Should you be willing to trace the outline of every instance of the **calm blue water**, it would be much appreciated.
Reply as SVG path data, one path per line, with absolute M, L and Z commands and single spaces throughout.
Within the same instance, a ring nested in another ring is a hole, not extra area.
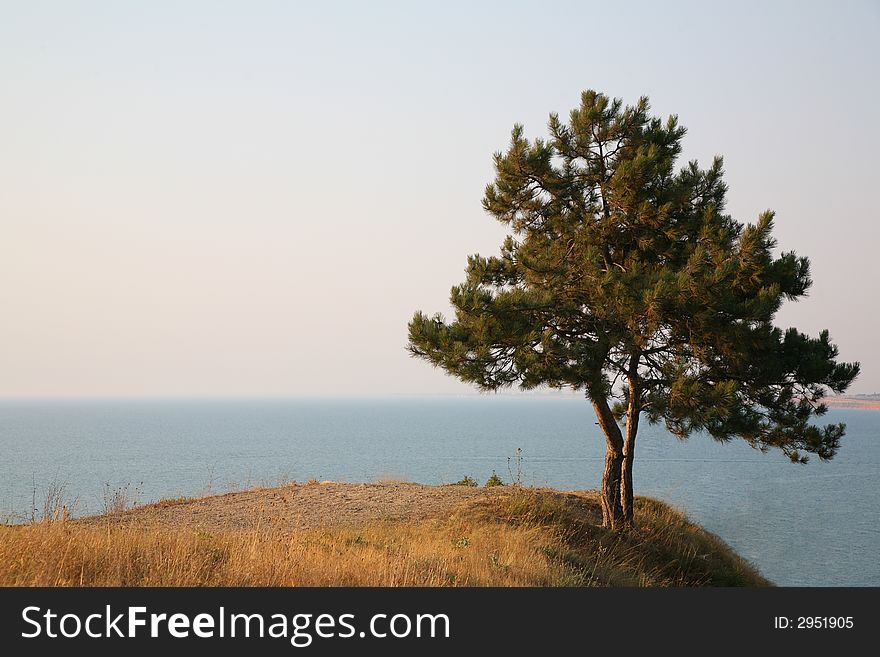
M 602 474 L 604 446 L 590 408 L 582 400 L 490 397 L 424 399 L 255 401 L 0 401 L 0 517 L 28 516 L 35 483 L 38 499 L 51 480 L 67 484 L 66 499 L 78 498 L 76 510 L 81 513 L 101 511 L 104 485 L 140 488 L 140 502 L 182 495 L 193 495 L 289 480 L 328 479 L 358 482 L 390 476 L 424 483 L 452 482 L 468 474 L 483 482 L 494 471 L 509 481 L 508 458 L 522 447 L 524 483 L 569 489 L 597 487 Z M 880 529 L 880 411 L 832 410 L 827 421 L 846 421 L 849 430 L 840 453 L 832 462 L 794 466 L 779 453 L 759 454 L 740 441 L 722 445 L 698 436 L 683 444 L 659 428 L 645 426 L 640 434 L 634 477 L 636 493 L 656 496 L 673 503 L 720 536 L 779 585 L 880 585 Z

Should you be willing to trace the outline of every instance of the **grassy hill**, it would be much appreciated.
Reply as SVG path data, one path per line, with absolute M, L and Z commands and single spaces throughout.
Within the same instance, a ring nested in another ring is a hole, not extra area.
M 618 534 L 602 529 L 600 507 L 595 493 L 500 487 L 488 490 L 454 486 L 432 487 L 407 484 L 334 484 L 330 487 L 315 485 L 263 489 L 207 498 L 169 500 L 130 511 L 80 520 L 0 527 L 0 586 L 297 586 L 369 585 L 388 586 L 766 586 L 770 583 L 722 541 L 662 502 L 648 498 L 637 498 L 634 531 Z M 411 507 L 408 513 L 350 514 L 353 510 Z M 294 522 L 297 506 L 309 500 L 309 522 Z M 248 522 L 237 521 L 233 508 L 250 512 Z M 395 499 L 404 493 L 423 505 Z M 425 513 L 426 503 L 436 512 Z

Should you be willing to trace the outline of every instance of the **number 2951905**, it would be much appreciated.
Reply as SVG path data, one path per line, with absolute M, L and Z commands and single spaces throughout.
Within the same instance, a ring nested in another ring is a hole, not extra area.
M 851 615 L 846 617 L 840 616 L 800 616 L 795 618 L 791 618 L 783 616 L 774 617 L 774 629 L 850 629 L 854 627 L 854 619 Z

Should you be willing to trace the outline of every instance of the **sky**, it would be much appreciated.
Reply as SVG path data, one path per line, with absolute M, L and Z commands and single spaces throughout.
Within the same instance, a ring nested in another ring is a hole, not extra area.
M 682 160 L 724 155 L 730 214 L 746 223 L 772 207 L 780 248 L 811 257 L 814 285 L 808 298 L 782 308 L 776 323 L 813 334 L 828 327 L 843 360 L 860 360 L 864 369 L 851 392 L 880 392 L 878 175 L 880 82 L 880 4 L 873 2 L 786 3 L 590 2 L 299 3 L 283 2 L 16 2 L 0 0 L 0 397 L 151 396 L 342 396 L 470 393 L 472 389 L 406 354 L 406 325 L 415 310 L 449 312 L 449 288 L 462 280 L 468 253 L 495 254 L 506 230 L 483 212 L 479 201 L 493 173 L 491 155 L 506 146 L 513 123 L 524 123 L 528 137 L 544 136 L 549 112 L 567 115 L 587 87 L 632 102 L 647 94 L 657 115 L 677 114 L 688 130 Z

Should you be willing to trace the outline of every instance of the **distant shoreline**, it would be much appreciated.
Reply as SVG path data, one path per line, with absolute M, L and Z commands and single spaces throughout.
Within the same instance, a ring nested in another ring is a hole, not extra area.
M 829 408 L 839 408 L 869 410 L 880 410 L 880 399 L 873 395 L 869 397 L 827 397 L 822 400 Z

